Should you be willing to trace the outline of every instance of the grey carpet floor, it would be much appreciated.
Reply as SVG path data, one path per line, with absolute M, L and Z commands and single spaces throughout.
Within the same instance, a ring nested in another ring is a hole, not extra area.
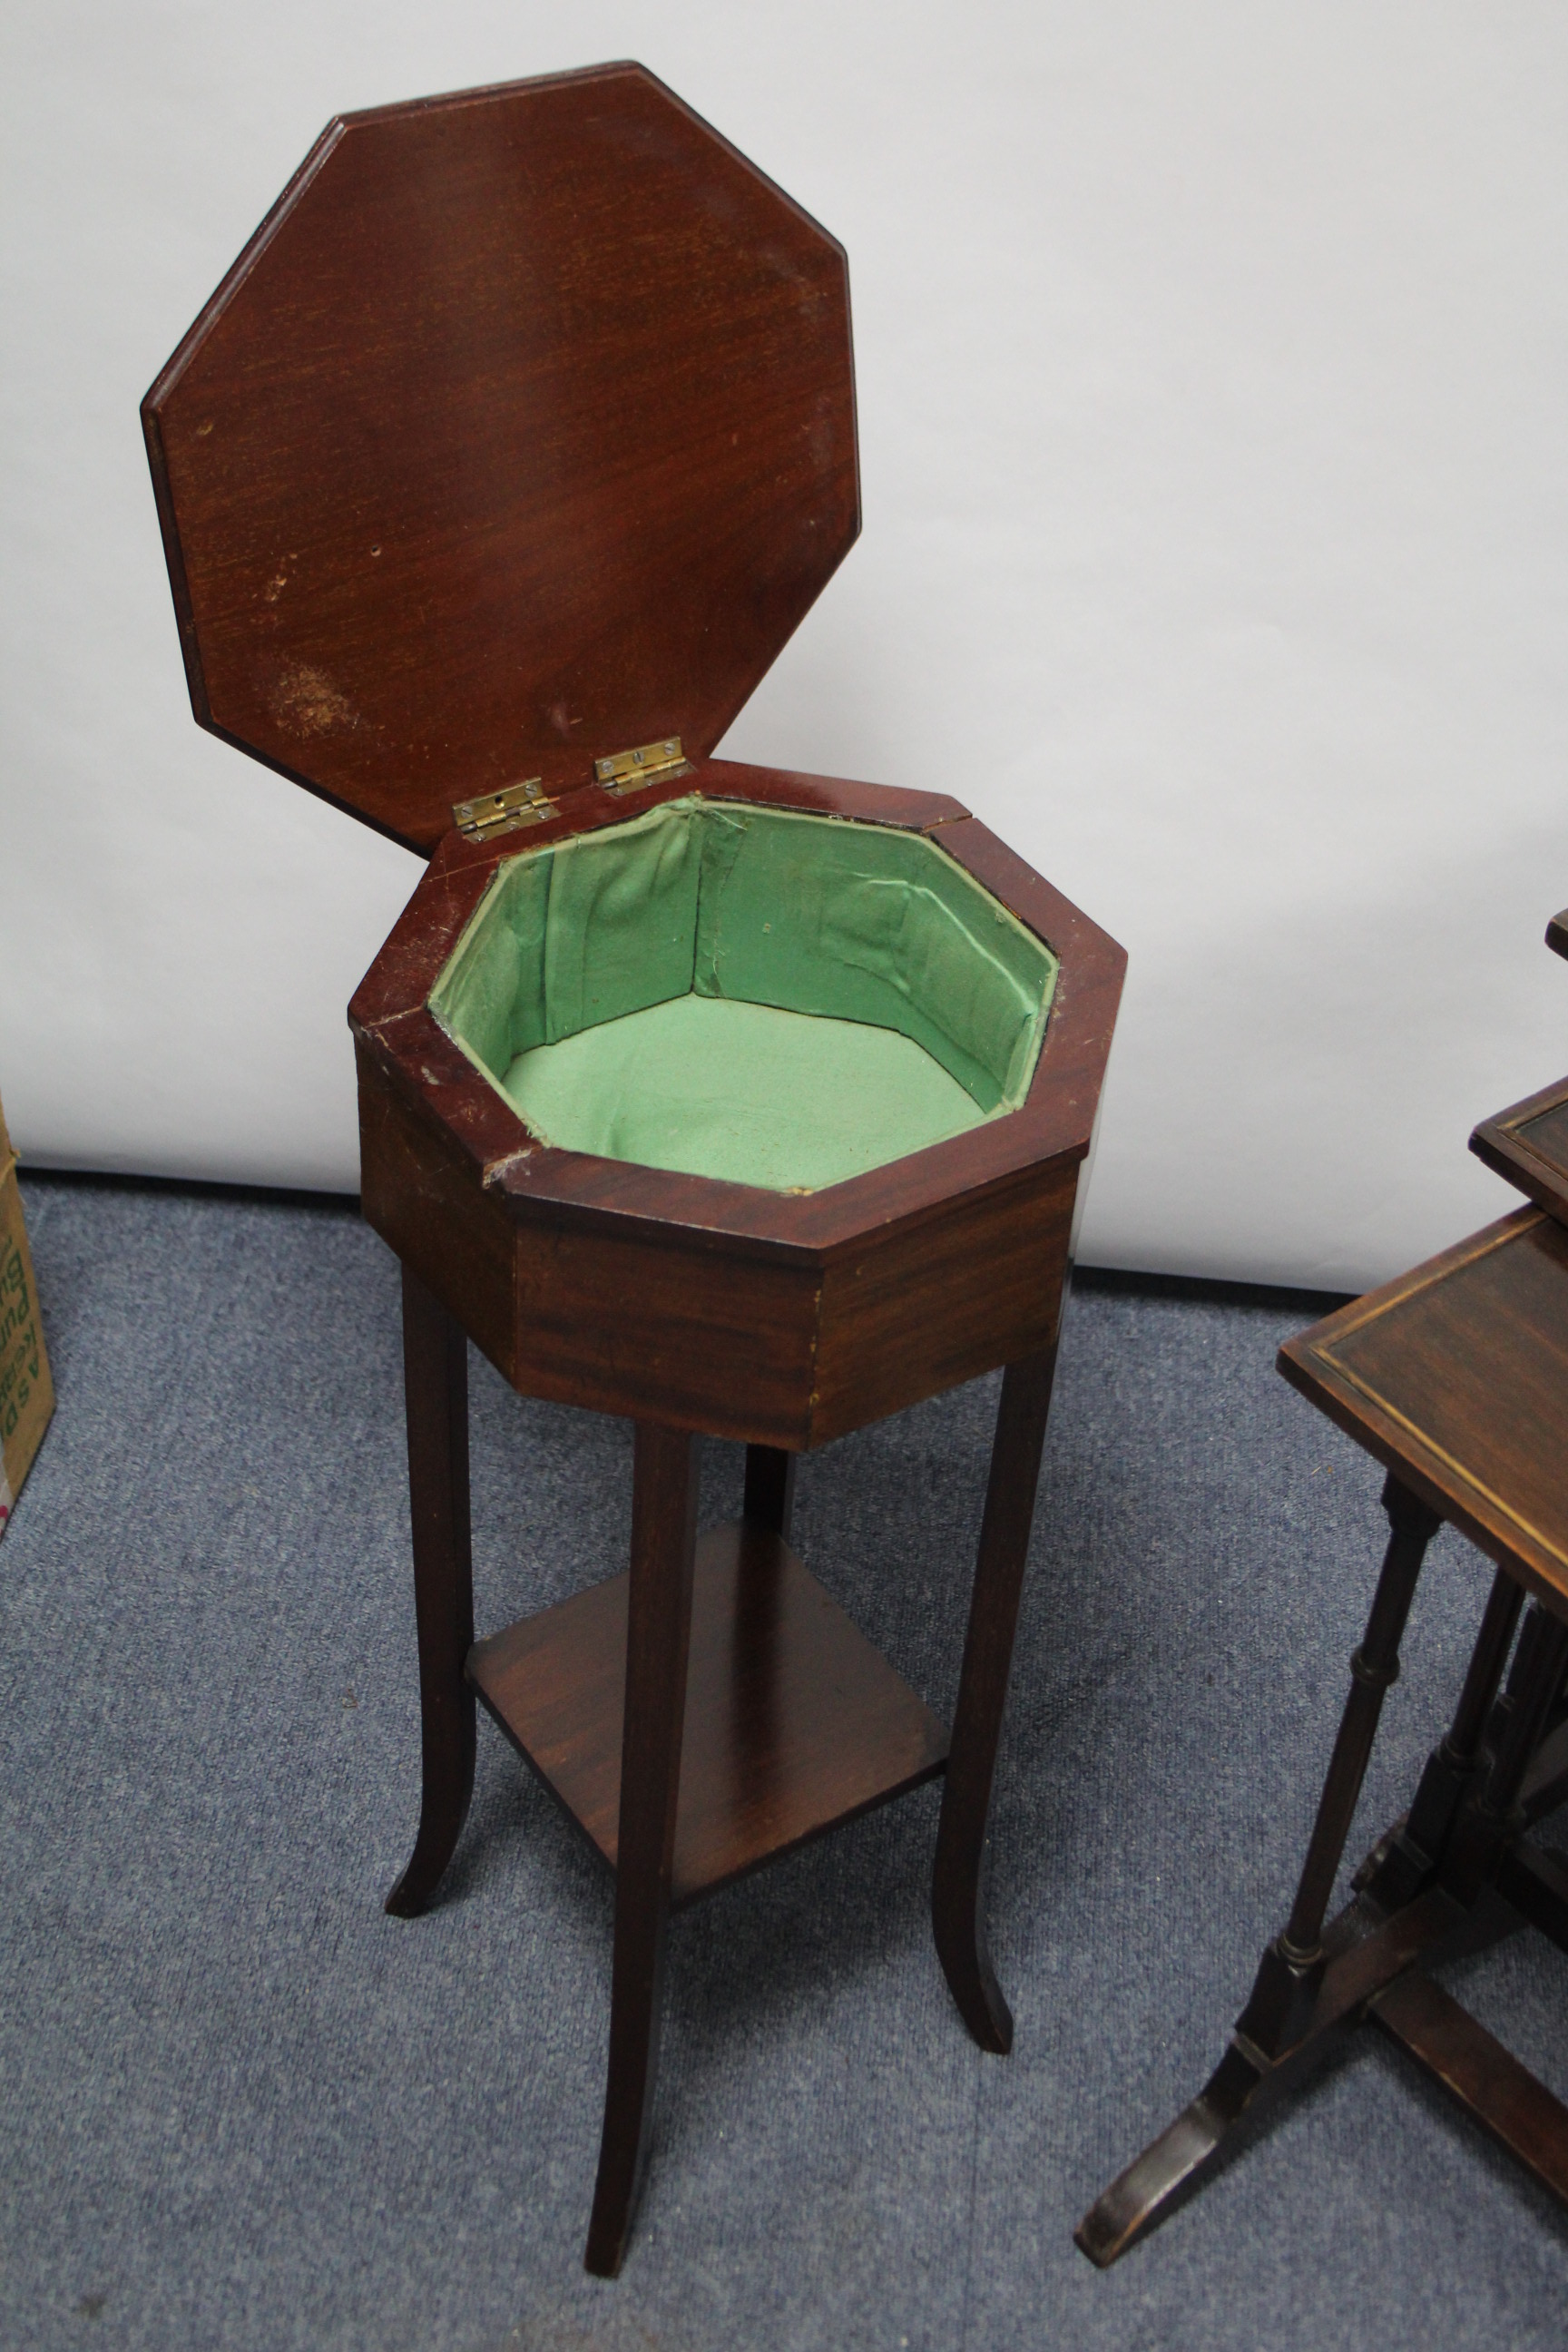
M 393 1261 L 346 1205 L 35 1177 L 26 1188 L 60 1409 L 0 1553 L 5 1893 L 0 1917 L 1 2340 L 21 2347 L 375 2347 L 375 2352 L 667 2352 L 1316 2347 L 1561 2347 L 1568 2227 L 1397 2055 L 1365 2036 L 1247 2157 L 1110 2274 L 1093 2273 L 1068 2234 L 1093 2195 L 1200 2084 L 1287 1904 L 1380 1550 L 1379 1474 L 1272 1372 L 1276 1344 L 1316 1311 L 1304 1298 L 1085 1279 L 1070 1307 L 996 1804 L 992 1933 L 1018 2025 L 1011 2059 L 981 2056 L 958 2023 L 931 1951 L 925 1903 L 937 1796 L 928 1789 L 682 1916 L 674 1932 L 656 2147 L 637 2237 L 618 2284 L 582 2273 L 606 2037 L 611 1890 L 590 1856 L 487 1725 L 473 1815 L 440 1908 L 410 1925 L 381 1912 L 416 1822 L 417 1730 Z M 934 1706 L 951 1706 L 995 1395 L 989 1380 L 828 1448 L 803 1466 L 796 1539 L 816 1571 Z M 479 1615 L 489 1629 L 618 1567 L 628 1534 L 627 1428 L 518 1400 L 476 1360 L 473 1424 Z M 1436 1545 L 1357 1830 L 1358 1852 L 1402 1803 L 1453 1695 L 1488 1581 L 1478 1558 L 1447 1531 Z M 1524 1937 L 1464 1971 L 1465 1997 L 1563 2094 L 1568 1962 Z M 704 1458 L 704 1518 L 738 1508 L 740 1451 L 714 1443 Z

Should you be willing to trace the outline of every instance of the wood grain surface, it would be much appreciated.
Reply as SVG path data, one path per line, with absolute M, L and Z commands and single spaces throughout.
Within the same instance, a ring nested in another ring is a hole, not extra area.
M 599 2162 L 584 2264 L 595 2275 L 615 2276 L 622 2262 L 649 2146 L 663 2005 L 662 1993 L 683 1758 L 699 1482 L 697 1439 L 642 1422 L 635 1429 L 631 1559 L 624 1642 L 624 1703 L 618 1759 L 616 1917 L 607 2078 Z
M 1479 1123 L 1469 1139 L 1469 1149 L 1491 1169 L 1522 1192 L 1560 1223 L 1568 1223 L 1568 1077 Z
M 395 1916 L 416 1917 L 433 1898 L 460 1836 L 471 1797 L 476 1759 L 475 1699 L 464 1672 L 473 1639 L 467 1337 L 405 1264 L 403 1269 L 405 1395 L 421 1701 L 422 1805 L 416 1850 L 384 1906 Z
M 1483 2025 L 1427 1976 L 1415 1969 L 1399 1978 L 1372 2006 L 1371 2016 L 1418 2063 L 1460 2102 L 1470 2116 L 1531 2171 L 1560 2202 L 1568 2206 L 1568 2112 Z
M 940 1772 L 947 1752 L 947 1732 L 775 1534 L 741 1520 L 710 1530 L 698 1540 L 672 1899 L 679 1906 Z M 612 1866 L 617 1854 L 628 1578 L 623 1574 L 475 1645 L 468 1669 L 482 1703 Z
M 1491 1559 L 1509 1569 L 1553 1612 L 1568 1612 L 1568 1234 L 1539 1211 L 1524 1208 L 1354 1303 L 1285 1344 L 1279 1360 L 1281 1372 L 1443 1517 L 1456 1521 Z
M 551 793 L 588 782 L 595 759 L 674 732 L 692 753 L 710 752 L 855 540 L 858 500 L 847 264 L 835 240 L 642 67 L 620 64 L 335 119 L 146 397 L 143 419 L 194 709 L 201 723 L 404 843 L 428 852 L 450 825 L 450 804 L 538 774 Z

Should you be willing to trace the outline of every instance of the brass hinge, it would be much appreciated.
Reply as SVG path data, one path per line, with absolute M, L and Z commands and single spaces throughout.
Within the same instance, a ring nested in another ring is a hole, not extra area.
M 529 778 L 497 793 L 482 795 L 452 806 L 453 820 L 464 839 L 483 841 L 520 827 L 542 821 L 556 814 L 555 805 L 543 793 L 541 777 Z
M 655 781 L 662 781 L 692 772 L 684 755 L 680 737 L 674 736 L 595 761 L 595 780 L 619 795 L 637 790 Z

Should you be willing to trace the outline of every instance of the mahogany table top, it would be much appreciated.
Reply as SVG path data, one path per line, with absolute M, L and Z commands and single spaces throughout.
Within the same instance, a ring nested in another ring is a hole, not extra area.
M 1564 1078 L 1479 1123 L 1470 1139 L 1469 1147 L 1482 1161 L 1560 1220 L 1568 1217 L 1568 1078 Z
M 1531 1207 L 1513 1213 L 1331 1316 L 1284 1345 L 1279 1368 L 1305 1395 L 1561 1616 L 1568 1611 L 1568 1230 Z

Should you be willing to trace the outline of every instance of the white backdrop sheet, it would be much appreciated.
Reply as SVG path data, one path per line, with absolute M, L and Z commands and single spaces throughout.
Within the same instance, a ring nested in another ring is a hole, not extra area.
M 842 238 L 852 257 L 866 534 L 727 740 L 732 755 L 953 792 L 1128 946 L 1131 963 L 1082 1247 L 1089 1263 L 1361 1287 L 1506 1210 L 1512 1197 L 1465 1152 L 1473 1120 L 1560 1074 L 1568 1040 L 1568 976 L 1540 945 L 1545 917 L 1568 899 L 1568 518 L 1563 382 L 1568 350 L 1568 16 L 1551 1 L 1322 0 L 1322 5 L 832 0 L 274 0 L 249 11 L 174 0 L 13 0 L 4 37 L 5 564 L 0 588 L 0 1091 L 23 1155 L 37 1164 L 352 1190 L 358 1171 L 345 1002 L 415 882 L 417 863 L 193 727 L 136 418 L 138 398 L 331 112 L 628 54 L 654 68 Z

